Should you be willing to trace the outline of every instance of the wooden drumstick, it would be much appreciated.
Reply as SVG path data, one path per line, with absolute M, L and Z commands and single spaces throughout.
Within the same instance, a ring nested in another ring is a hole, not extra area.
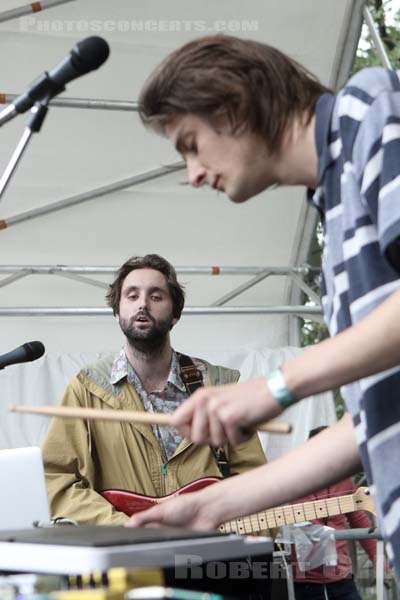
M 137 411 L 105 410 L 87 408 L 71 407 L 33 406 L 9 406 L 10 412 L 26 413 L 65 418 L 79 418 L 87 420 L 122 421 L 153 424 L 164 426 L 170 426 L 170 416 L 158 413 L 150 413 Z M 291 432 L 292 426 L 288 423 L 276 421 L 269 421 L 256 426 L 256 430 L 271 433 L 287 434 Z

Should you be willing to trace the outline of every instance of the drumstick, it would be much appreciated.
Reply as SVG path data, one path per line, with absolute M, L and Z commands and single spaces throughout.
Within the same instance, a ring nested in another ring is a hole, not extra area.
M 118 421 L 119 422 L 123 421 L 139 423 L 145 423 L 166 426 L 170 426 L 170 415 L 155 413 L 150 413 L 137 411 L 107 410 L 73 407 L 30 406 L 9 406 L 10 412 L 27 413 L 66 418 L 79 418 L 89 420 Z M 260 424 L 256 426 L 256 430 L 271 433 L 290 433 L 292 429 L 291 424 L 277 421 L 271 421 Z

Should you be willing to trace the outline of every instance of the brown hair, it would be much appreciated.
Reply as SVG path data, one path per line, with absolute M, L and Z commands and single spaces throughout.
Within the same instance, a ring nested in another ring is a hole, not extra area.
M 118 271 L 115 279 L 106 295 L 106 299 L 107 303 L 113 310 L 114 315 L 119 314 L 119 307 L 121 295 L 121 290 L 125 279 L 131 271 L 139 269 L 153 269 L 162 273 L 165 277 L 167 285 L 173 304 L 173 316 L 178 319 L 180 318 L 184 305 L 185 300 L 184 287 L 178 283 L 175 269 L 166 259 L 156 254 L 149 254 L 142 257 L 137 256 L 132 257 L 123 264 Z
M 173 116 L 191 113 L 209 120 L 215 127 L 222 116 L 227 118 L 234 134 L 242 128 L 247 128 L 263 137 L 270 151 L 279 151 L 286 130 L 292 125 L 294 118 L 306 115 L 308 123 L 315 110 L 316 101 L 321 94 L 328 91 L 307 69 L 275 48 L 258 42 L 222 35 L 202 37 L 188 43 L 171 53 L 156 69 L 146 82 L 139 97 L 139 113 L 143 123 L 162 133 Z

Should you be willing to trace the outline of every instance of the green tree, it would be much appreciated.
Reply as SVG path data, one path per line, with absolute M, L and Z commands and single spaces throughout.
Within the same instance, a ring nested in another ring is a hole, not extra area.
M 369 0 L 366 4 L 370 10 L 385 48 L 392 67 L 396 69 L 400 68 L 400 31 L 399 27 L 400 21 L 400 10 L 395 8 L 398 3 L 393 0 Z M 381 62 L 375 48 L 371 37 L 365 25 L 362 33 L 355 60 L 353 73 L 363 68 L 373 66 L 380 66 Z

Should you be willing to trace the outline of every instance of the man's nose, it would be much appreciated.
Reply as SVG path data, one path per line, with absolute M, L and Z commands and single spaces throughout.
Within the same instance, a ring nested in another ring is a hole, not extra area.
M 138 307 L 139 311 L 146 311 L 148 306 L 148 299 L 146 295 L 143 295 L 139 298 L 138 303 Z
M 187 159 L 187 167 L 188 179 L 191 186 L 195 187 L 199 187 L 206 183 L 206 170 L 196 158 L 192 157 Z

